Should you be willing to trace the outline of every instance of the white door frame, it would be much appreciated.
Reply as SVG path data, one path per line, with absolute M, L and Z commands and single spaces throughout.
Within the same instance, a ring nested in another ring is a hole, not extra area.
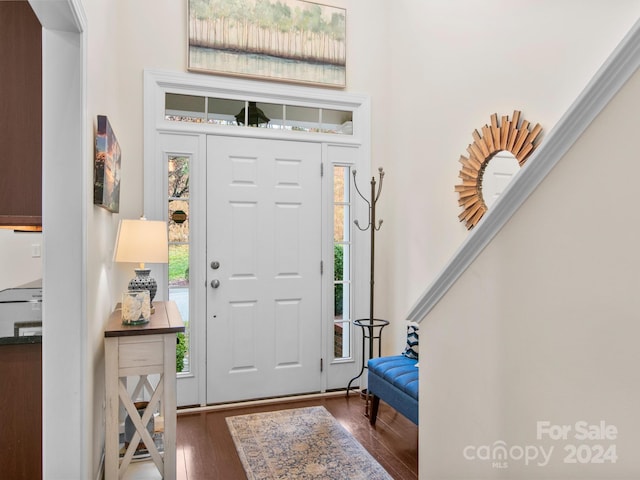
M 158 161 L 167 155 L 159 140 L 162 134 L 194 136 L 204 139 L 207 134 L 270 139 L 308 141 L 323 144 L 323 151 L 334 150 L 358 148 L 358 155 L 337 156 L 336 162 L 352 165 L 365 178 L 370 177 L 370 101 L 368 96 L 339 91 L 284 84 L 214 76 L 153 70 L 144 71 L 144 214 L 151 219 L 167 219 L 164 165 Z M 240 99 L 250 99 L 263 102 L 353 111 L 353 135 L 296 132 L 272 129 L 231 127 L 211 124 L 169 121 L 164 118 L 166 93 Z M 190 383 L 188 398 L 179 396 L 179 404 L 206 404 L 205 354 L 206 348 L 206 312 L 193 311 L 191 330 L 194 341 L 191 346 L 196 361 L 192 363 L 192 373 L 178 378 L 179 385 Z M 355 235 L 353 266 L 353 319 L 368 315 L 368 293 L 369 245 L 362 236 Z M 193 301 L 203 306 L 206 287 L 206 257 L 196 258 L 199 252 L 193 252 L 191 274 L 192 286 L 202 285 L 202 290 L 193 287 Z M 332 358 L 332 342 L 328 342 L 328 317 L 334 318 L 332 308 L 328 308 L 327 293 L 323 297 L 323 338 L 322 349 L 325 359 Z M 333 247 L 332 226 L 326 225 L 323 230 L 323 256 L 326 265 L 333 265 Z M 354 331 L 352 353 L 352 358 L 340 362 L 360 364 L 362 352 L 358 351 L 360 332 Z M 323 218 L 332 210 L 329 180 L 323 183 Z M 164 267 L 155 274 L 158 281 L 158 299 L 165 298 L 167 271 Z M 366 204 L 353 200 L 353 218 L 363 218 L 368 214 Z M 331 292 L 333 288 L 333 276 L 331 267 L 323 279 L 323 292 Z M 326 176 L 330 175 L 332 158 L 328 158 L 325 165 Z M 327 389 L 327 373 L 323 375 L 322 390 Z M 196 148 L 192 155 L 205 155 L 206 151 Z M 194 145 L 204 145 L 203 141 L 196 141 Z
M 43 94 L 43 130 L 42 134 L 43 196 L 43 338 L 42 346 L 43 382 L 43 461 L 43 478 L 93 478 L 100 462 L 95 453 L 100 449 L 94 418 L 103 414 L 96 410 L 96 392 L 104 391 L 95 382 L 94 362 L 97 348 L 95 344 L 96 332 L 87 310 L 86 268 L 87 264 L 87 214 L 91 171 L 87 167 L 87 133 L 91 124 L 87 119 L 86 97 L 87 67 L 87 20 L 80 0 L 61 1 L 29 1 L 42 26 Z M 60 443 L 60 431 L 70 436 Z M 60 209 L 59 204 L 70 208 Z

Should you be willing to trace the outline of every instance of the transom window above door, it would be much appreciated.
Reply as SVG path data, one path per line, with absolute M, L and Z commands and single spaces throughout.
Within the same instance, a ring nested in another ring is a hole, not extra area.
M 313 133 L 353 135 L 353 112 L 349 110 L 332 109 L 246 100 L 166 93 L 165 98 L 165 120 L 180 122 L 202 123 L 240 127 L 264 128 Z

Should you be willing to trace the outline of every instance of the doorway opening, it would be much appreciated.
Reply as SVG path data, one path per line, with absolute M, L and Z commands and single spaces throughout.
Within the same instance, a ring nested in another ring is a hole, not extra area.
M 368 279 L 368 245 L 359 245 L 351 235 L 351 218 L 359 214 L 349 198 L 349 173 L 354 167 L 366 174 L 369 169 L 369 99 L 364 96 L 289 85 L 283 86 L 243 80 L 147 71 L 145 75 L 145 212 L 148 218 L 167 220 L 170 237 L 170 261 L 156 277 L 165 298 L 175 300 L 188 327 L 183 346 L 183 369 L 178 378 L 178 405 L 199 405 L 344 388 L 361 360 L 353 347 L 355 336 L 351 319 L 368 304 L 366 281 L 361 289 L 357 279 Z M 250 285 L 252 276 L 271 279 L 265 285 L 243 299 L 229 296 L 234 287 Z M 237 379 L 261 376 L 270 361 L 273 378 L 262 383 Z M 311 289 L 296 293 L 295 281 L 314 276 Z M 249 117 L 255 104 L 269 121 L 252 122 Z M 218 258 L 218 242 L 228 232 L 226 258 Z M 318 318 L 305 326 L 300 311 L 311 310 Z M 275 192 L 270 207 L 260 210 L 270 191 Z M 230 335 L 222 344 L 216 331 Z M 270 227 L 263 232 L 257 227 L 268 220 Z M 262 291 L 272 291 L 271 298 L 260 297 Z M 263 267 L 268 258 L 277 267 Z M 274 323 L 264 320 L 275 311 Z M 244 198 L 233 198 L 244 187 Z M 302 247 L 313 244 L 313 254 Z M 255 361 L 261 355 L 269 361 Z M 229 387 L 238 383 L 234 394 Z M 227 355 L 214 353 L 226 349 Z

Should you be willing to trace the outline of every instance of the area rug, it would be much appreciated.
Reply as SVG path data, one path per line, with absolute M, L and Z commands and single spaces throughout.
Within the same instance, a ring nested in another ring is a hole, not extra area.
M 274 479 L 289 480 L 392 480 L 392 478 L 353 436 L 322 406 L 302 408 L 227 417 L 226 420 L 237 450 L 249 480 L 269 480 Z

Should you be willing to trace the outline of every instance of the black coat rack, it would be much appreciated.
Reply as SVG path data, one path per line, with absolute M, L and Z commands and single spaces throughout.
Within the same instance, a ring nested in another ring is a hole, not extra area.
M 380 229 L 383 222 L 383 219 L 376 220 L 376 206 L 381 194 L 383 181 L 385 175 L 384 170 L 378 167 L 379 177 L 379 182 L 376 182 L 376 178 L 372 177 L 370 182 L 371 192 L 370 201 L 363 195 L 358 187 L 356 180 L 357 171 L 353 169 L 353 178 L 355 188 L 358 194 L 368 204 L 368 221 L 366 226 L 361 226 L 358 220 L 354 220 L 354 224 L 362 231 L 370 230 L 370 291 L 369 314 L 369 318 L 355 320 L 353 323 L 363 329 L 362 348 L 362 365 L 359 374 L 350 380 L 347 387 L 347 396 L 349 393 L 351 383 L 362 375 L 366 367 L 365 348 L 365 341 L 368 340 L 369 347 L 368 354 L 368 358 L 373 358 L 374 352 L 374 340 L 378 339 L 378 357 L 380 354 L 382 329 L 390 323 L 386 320 L 376 319 L 374 315 L 375 255 L 375 235 Z

